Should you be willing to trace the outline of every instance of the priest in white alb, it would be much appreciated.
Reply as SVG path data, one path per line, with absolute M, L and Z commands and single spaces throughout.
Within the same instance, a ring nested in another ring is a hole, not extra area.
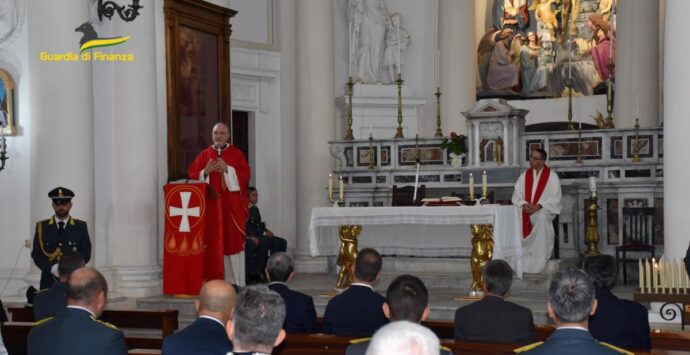
M 542 149 L 536 149 L 531 152 L 530 159 L 530 169 L 522 173 L 516 182 L 512 199 L 512 203 L 521 209 L 522 221 L 523 250 L 522 255 L 522 268 L 525 273 L 537 273 L 543 270 L 553 250 L 555 232 L 552 222 L 556 215 L 560 214 L 561 208 L 561 188 L 557 173 L 548 167 L 545 162 L 548 154 Z

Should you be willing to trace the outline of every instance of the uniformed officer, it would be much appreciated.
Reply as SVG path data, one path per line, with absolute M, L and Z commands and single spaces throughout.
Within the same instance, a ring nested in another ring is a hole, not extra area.
M 75 196 L 72 191 L 64 187 L 57 187 L 49 192 L 48 196 L 52 201 L 52 206 L 55 212 L 50 218 L 37 223 L 33 242 L 32 259 L 41 271 L 40 289 L 50 288 L 56 281 L 57 264 L 63 251 L 69 250 L 78 252 L 87 264 L 90 259 L 91 253 L 91 245 L 86 222 L 74 218 L 69 215 L 72 204 L 71 199 Z

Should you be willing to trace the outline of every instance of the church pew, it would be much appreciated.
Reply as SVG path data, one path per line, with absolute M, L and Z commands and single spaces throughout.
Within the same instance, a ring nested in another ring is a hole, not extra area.
M 99 319 L 105 322 L 111 323 L 120 328 L 144 329 L 149 330 L 161 330 L 162 337 L 172 334 L 178 327 L 178 310 L 171 309 L 161 310 L 113 310 L 105 309 Z M 8 308 L 12 321 L 23 322 L 34 322 L 34 318 L 33 307 L 12 307 Z

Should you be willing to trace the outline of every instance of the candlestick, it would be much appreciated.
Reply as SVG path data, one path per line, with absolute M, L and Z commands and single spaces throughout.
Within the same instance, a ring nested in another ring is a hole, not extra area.
M 474 180 L 473 173 L 470 173 L 469 178 L 469 191 L 470 199 L 473 200 L 474 200 Z
M 487 175 L 486 171 L 483 171 L 482 180 L 482 196 L 483 198 L 487 198 L 488 194 L 487 193 Z
M 650 268 L 649 259 L 645 259 L 645 284 L 648 293 L 651 293 L 651 283 Z
M 344 200 L 344 184 L 342 174 L 339 178 L 339 200 L 342 201 Z
M 328 194 L 329 200 L 332 200 L 333 194 L 333 177 L 332 173 L 329 173 L 328 182 Z
M 641 259 L 638 259 L 638 272 L 639 286 L 640 292 L 644 293 L 644 275 L 642 263 Z
M 658 263 L 659 267 L 658 266 L 659 274 L 659 282 L 661 290 L 661 293 L 665 293 L 666 282 L 665 271 L 665 263 L 662 255 L 662 257 Z

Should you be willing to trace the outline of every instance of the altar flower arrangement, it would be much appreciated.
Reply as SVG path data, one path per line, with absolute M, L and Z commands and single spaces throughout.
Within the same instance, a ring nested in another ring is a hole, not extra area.
M 466 141 L 466 135 L 459 135 L 454 132 L 450 132 L 450 137 L 444 139 L 440 145 L 442 149 L 446 149 L 448 153 L 452 153 L 459 156 L 467 152 Z

